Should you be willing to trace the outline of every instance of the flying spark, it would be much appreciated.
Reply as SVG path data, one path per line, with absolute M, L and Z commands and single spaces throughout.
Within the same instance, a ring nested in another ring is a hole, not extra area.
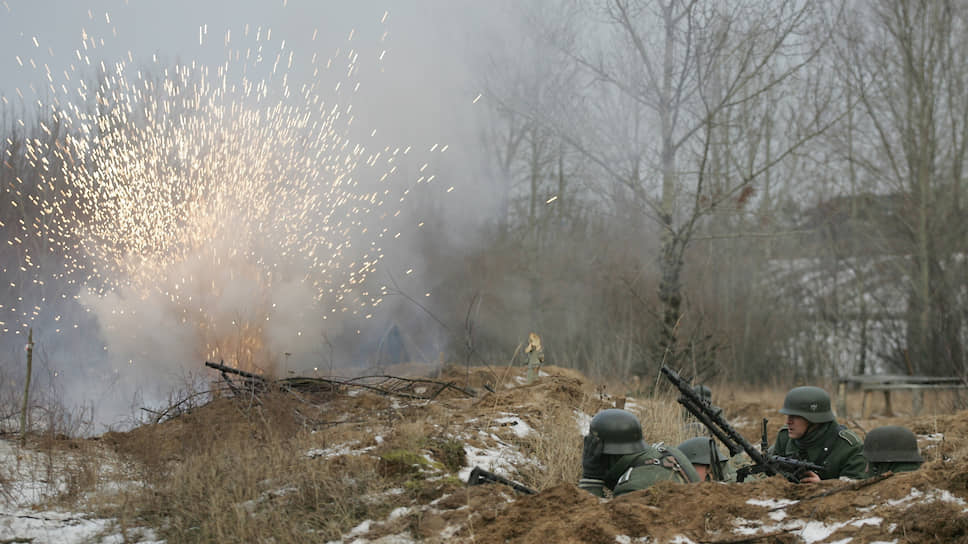
M 283 352 L 277 344 L 319 332 L 293 323 L 321 323 L 325 309 L 372 317 L 361 309 L 376 306 L 387 291 L 369 293 L 363 286 L 385 255 L 381 243 L 389 227 L 377 226 L 381 218 L 394 218 L 400 210 L 379 210 L 388 202 L 402 202 L 407 194 L 394 199 L 397 152 L 354 139 L 376 131 L 355 131 L 352 98 L 359 88 L 356 66 L 358 55 L 352 48 L 318 63 L 314 54 L 309 71 L 343 74 L 335 87 L 322 76 L 299 86 L 289 83 L 295 57 L 284 43 L 272 53 L 267 46 L 272 30 L 259 27 L 253 43 L 228 50 L 224 64 L 210 67 L 194 61 L 165 66 L 155 55 L 152 66 L 131 69 L 132 56 L 102 63 L 95 84 L 72 65 L 57 86 L 47 70 L 53 98 L 44 106 L 51 116 L 41 124 L 49 139 L 26 139 L 13 158 L 42 173 L 36 192 L 13 200 L 31 220 L 11 230 L 7 243 L 21 250 L 21 271 L 37 286 L 49 281 L 62 286 L 61 299 L 79 300 L 99 316 L 107 335 L 139 325 L 132 338 L 143 338 L 154 325 L 170 326 L 195 343 L 195 357 L 228 361 L 251 370 L 271 372 L 273 353 Z M 16 335 L 39 317 L 46 304 L 31 312 L 9 310 L 19 323 L 9 327 Z M 71 53 L 90 64 L 83 52 L 104 43 L 82 31 L 83 47 Z M 153 345 L 134 341 L 142 352 L 119 359 L 135 365 Z M 46 254 L 58 255 L 64 267 L 50 267 Z M 199 43 L 203 45 L 209 28 L 199 26 Z M 227 30 L 221 47 L 229 48 L 231 32 Z

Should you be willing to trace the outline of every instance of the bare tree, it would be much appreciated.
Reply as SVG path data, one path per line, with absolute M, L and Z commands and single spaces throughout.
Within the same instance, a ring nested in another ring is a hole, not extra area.
M 968 149 L 968 62 L 965 57 L 968 10 L 962 2 L 921 0 L 885 0 L 857 5 L 841 51 L 851 92 L 859 98 L 862 115 L 857 128 L 860 145 L 852 148 L 849 163 L 865 180 L 865 191 L 893 194 L 893 217 L 881 224 L 878 240 L 884 251 L 897 256 L 891 260 L 891 273 L 901 279 L 906 298 L 906 314 L 892 316 L 902 324 L 891 343 L 897 347 L 884 358 L 898 370 L 914 373 L 964 374 L 966 361 L 964 304 L 966 291 L 964 253 L 966 235 L 964 201 L 966 189 L 964 167 Z
M 786 102 L 778 110 L 775 103 L 785 87 L 805 84 L 795 80 L 816 57 L 821 39 L 805 39 L 819 18 L 819 3 L 748 1 L 714 5 L 689 0 L 610 0 L 592 3 L 569 3 L 564 24 L 550 33 L 567 60 L 580 71 L 582 79 L 553 118 L 544 120 L 554 125 L 563 139 L 614 183 L 618 184 L 641 211 L 656 222 L 661 232 L 658 296 L 662 309 L 661 327 L 655 345 L 658 358 L 679 357 L 680 322 L 683 316 L 683 270 L 686 252 L 707 216 L 726 205 L 748 197 L 750 191 L 797 150 L 830 125 L 829 101 L 822 99 L 825 108 L 813 109 L 814 104 Z M 764 138 L 764 119 L 782 117 L 787 128 L 783 138 Z

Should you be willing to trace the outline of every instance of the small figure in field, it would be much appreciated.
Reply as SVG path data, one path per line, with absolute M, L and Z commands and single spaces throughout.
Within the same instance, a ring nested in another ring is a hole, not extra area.
M 525 351 L 528 357 L 526 383 L 531 384 L 538 375 L 541 365 L 544 361 L 544 355 L 540 337 L 534 332 L 530 332 L 528 345 Z
M 696 393 L 702 400 L 705 404 L 711 404 L 712 396 L 711 390 L 707 385 L 698 384 L 692 387 Z
M 701 436 L 689 439 L 679 444 L 677 448 L 689 459 L 699 476 L 701 481 L 707 481 L 736 482 L 736 472 L 731 465 L 728 458 L 721 453 L 713 438 Z
M 923 463 L 923 459 L 919 452 L 916 437 L 913 432 L 903 426 L 882 426 L 872 430 L 865 436 L 863 454 L 867 461 L 867 474 L 869 478 L 888 472 L 906 472 L 918 470 Z
M 838 423 L 831 409 L 830 397 L 823 389 L 811 386 L 793 388 L 787 395 L 780 413 L 787 415 L 786 425 L 779 430 L 776 440 L 770 450 L 771 454 L 807 461 L 825 467 L 818 473 L 809 470 L 800 480 L 802 484 L 843 477 L 861 479 L 866 477 L 866 460 L 863 455 L 863 444 L 857 435 Z
M 682 430 L 683 434 L 687 436 L 712 436 L 712 432 L 703 424 L 698 420 L 687 410 L 683 408 L 683 416 L 684 422 Z M 703 403 L 711 408 L 714 413 L 722 415 L 723 409 L 712 404 L 712 391 L 707 385 L 697 384 L 692 387 L 693 390 L 700 398 Z
M 647 444 L 643 439 L 643 433 L 638 418 L 629 411 L 618 409 L 608 409 L 600 412 L 592 419 L 588 433 L 584 438 L 582 463 L 584 472 L 578 486 L 599 497 L 605 496 L 605 489 L 611 490 L 614 496 L 646 488 L 660 481 L 671 481 L 680 483 L 699 482 L 700 477 L 686 456 L 676 448 Z

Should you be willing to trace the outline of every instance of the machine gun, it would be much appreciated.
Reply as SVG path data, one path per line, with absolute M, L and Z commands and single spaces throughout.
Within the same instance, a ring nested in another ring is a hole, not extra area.
M 720 410 L 716 409 L 710 404 L 702 399 L 678 373 L 663 365 L 661 371 L 678 390 L 681 394 L 678 401 L 719 440 L 728 448 L 730 457 L 744 450 L 754 462 L 753 466 L 743 468 L 737 471 L 737 481 L 741 482 L 751 474 L 764 473 L 770 476 L 780 474 L 790 481 L 797 484 L 807 471 L 818 472 L 824 468 L 820 465 L 797 459 L 767 454 L 766 419 L 763 423 L 762 451 L 758 450 L 724 420 Z
M 472 470 L 466 483 L 470 486 L 487 484 L 488 483 L 496 483 L 508 486 L 519 492 L 527 494 L 537 494 L 537 491 L 521 484 L 488 471 L 476 466 Z

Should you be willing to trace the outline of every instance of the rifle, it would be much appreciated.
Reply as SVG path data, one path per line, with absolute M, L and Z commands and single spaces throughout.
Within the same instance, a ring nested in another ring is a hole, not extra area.
M 720 455 L 714 439 L 710 438 L 708 440 L 708 446 L 710 458 L 710 473 L 711 471 L 713 481 L 724 481 L 723 466 L 720 460 Z
M 481 485 L 488 483 L 499 483 L 510 487 L 519 492 L 527 494 L 537 494 L 537 491 L 521 484 L 476 466 L 472 470 L 467 481 L 468 486 Z
M 744 450 L 754 462 L 754 466 L 741 468 L 737 473 L 737 481 L 742 482 L 749 474 L 764 473 L 770 476 L 780 474 L 791 482 L 798 483 L 801 477 L 808 471 L 819 472 L 823 467 L 814 463 L 767 453 L 766 419 L 763 423 L 762 452 L 758 450 L 724 420 L 721 414 L 721 410 L 715 409 L 700 397 L 679 374 L 664 365 L 660 370 L 681 393 L 677 400 L 718 439 L 728 448 L 731 457 Z

